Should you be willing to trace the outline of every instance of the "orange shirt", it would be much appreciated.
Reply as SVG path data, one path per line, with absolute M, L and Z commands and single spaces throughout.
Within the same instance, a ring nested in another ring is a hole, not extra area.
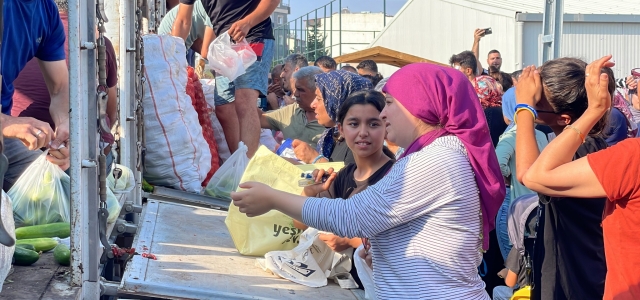
M 621 142 L 610 148 L 588 155 L 587 160 L 606 193 L 608 198 L 603 215 L 603 228 L 607 269 L 604 299 L 624 300 L 629 299 L 640 299 L 640 138 L 632 138 Z

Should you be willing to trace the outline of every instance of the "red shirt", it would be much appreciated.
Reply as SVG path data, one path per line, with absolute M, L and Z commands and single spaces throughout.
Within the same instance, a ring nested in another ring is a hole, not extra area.
M 630 138 L 610 148 L 588 155 L 587 159 L 591 167 L 602 186 L 608 198 L 603 215 L 603 229 L 607 270 L 604 299 L 614 299 L 618 300 L 633 299 L 640 299 L 640 138 Z
M 20 73 L 14 82 L 15 91 L 13 98 L 12 116 L 27 117 L 31 117 L 49 123 L 52 128 L 55 129 L 55 125 L 51 117 L 49 110 L 51 99 L 38 63 L 37 59 L 31 59 Z M 105 37 L 107 71 L 107 83 L 108 87 L 114 87 L 117 83 L 117 68 L 115 51 L 110 41 Z M 69 50 L 68 43 L 68 15 L 64 12 L 60 12 L 60 17 L 63 24 L 65 33 L 67 40 L 65 44 L 65 51 L 68 63 Z M 111 133 L 103 133 L 102 139 L 109 144 L 113 143 L 114 139 Z

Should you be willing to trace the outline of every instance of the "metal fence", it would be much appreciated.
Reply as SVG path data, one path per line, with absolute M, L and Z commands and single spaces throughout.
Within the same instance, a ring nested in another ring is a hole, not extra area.
M 280 26 L 274 27 L 274 34 L 275 40 L 273 65 L 281 64 L 288 55 L 295 53 L 299 53 L 305 56 L 309 61 L 313 61 L 324 54 L 332 57 L 352 52 L 353 46 L 358 45 L 368 45 L 381 32 L 372 30 L 355 30 L 343 29 L 343 14 L 352 14 L 342 7 L 342 0 L 334 0 L 322 6 Z M 343 32 L 352 36 L 356 33 L 369 42 L 357 42 L 343 41 Z M 386 10 L 386 0 L 382 0 L 383 26 L 386 26 L 387 19 Z M 373 9 L 381 7 L 372 4 Z M 352 48 L 347 48 L 350 44 Z

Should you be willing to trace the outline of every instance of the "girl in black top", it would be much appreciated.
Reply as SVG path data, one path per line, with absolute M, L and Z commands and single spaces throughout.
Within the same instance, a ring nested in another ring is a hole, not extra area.
M 333 172 L 333 169 L 326 170 L 314 170 L 314 175 L 318 184 L 305 187 L 303 195 L 313 197 L 340 198 L 346 199 L 374 184 L 382 178 L 392 166 L 395 161 L 394 156 L 383 144 L 386 133 L 384 123 L 379 116 L 385 104 L 385 98 L 382 93 L 374 91 L 360 91 L 352 94 L 343 104 L 338 115 L 338 129 L 343 140 L 353 154 L 355 162 L 346 166 L 338 173 Z M 320 234 L 320 239 L 324 241 L 329 247 L 338 252 L 351 248 L 355 250 L 362 243 L 360 238 L 349 239 L 329 234 Z M 355 267 L 352 266 L 351 274 L 357 283 L 361 286 Z M 320 183 L 324 174 L 330 174 L 325 183 Z M 297 222 L 297 228 L 307 228 L 304 224 Z

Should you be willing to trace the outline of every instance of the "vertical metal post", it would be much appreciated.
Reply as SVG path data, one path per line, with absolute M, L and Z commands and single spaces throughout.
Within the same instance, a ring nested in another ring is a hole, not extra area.
M 297 30 L 297 19 L 295 19 L 294 22 L 294 46 L 293 50 L 294 54 L 297 50 L 298 45 Z
M 96 5 L 94 0 L 85 1 L 77 0 L 69 0 L 69 44 L 70 116 L 71 186 L 72 224 L 71 244 L 72 262 L 72 284 L 81 286 L 82 299 L 97 299 L 100 293 L 98 272 L 100 247 L 98 241 L 98 224 L 97 220 L 98 204 L 96 200 L 98 193 L 97 167 L 82 168 L 82 162 L 96 162 L 98 143 L 96 134 L 85 134 L 90 132 L 97 133 L 97 101 L 86 101 L 86 99 L 95 99 L 96 73 L 96 56 L 94 50 L 81 50 L 80 45 L 84 42 L 95 42 Z
M 383 0 L 383 27 L 386 27 L 386 0 Z M 373 34 L 375 35 L 375 33 Z M 375 38 L 375 36 L 373 37 Z
M 342 4 L 342 0 L 339 0 L 339 55 L 342 55 Z
M 335 2 L 335 0 L 330 2 L 330 15 L 331 13 L 330 20 L 330 45 L 331 43 L 330 50 L 331 48 L 329 56 L 333 57 L 333 2 Z
M 324 8 L 323 28 L 323 42 L 326 41 L 326 22 L 327 16 L 326 11 L 327 5 L 325 5 Z M 326 48 L 326 44 L 324 44 L 323 52 L 324 52 Z M 326 56 L 326 53 L 325 54 Z
M 564 17 L 563 8 L 564 0 L 544 0 L 545 2 L 543 18 L 543 23 L 541 53 L 539 65 L 541 65 L 545 62 L 559 57 L 560 54 L 563 25 L 563 15 Z
M 79 26 L 80 20 L 80 0 L 70 0 L 68 3 L 68 20 L 69 30 L 68 34 L 69 44 L 69 49 L 70 119 L 70 166 L 69 170 L 70 176 L 70 202 L 72 207 L 71 214 L 71 254 L 72 284 L 78 286 L 82 285 L 83 274 L 82 265 L 83 233 L 87 223 L 83 223 L 83 212 L 81 198 L 82 194 L 81 173 L 81 148 L 83 148 L 81 134 L 82 130 L 80 121 L 82 104 L 79 100 L 81 98 L 79 85 L 80 83 L 80 30 Z
M 300 41 L 299 46 L 300 44 L 299 52 L 300 54 L 304 53 L 303 49 L 304 49 L 303 39 L 303 35 L 302 33 L 304 29 L 304 21 L 302 15 L 300 18 Z
M 318 19 L 317 8 L 315 11 L 314 30 L 314 61 L 318 58 L 318 54 L 317 49 L 318 45 L 317 40 L 318 42 L 318 33 L 317 29 L 318 25 Z
M 306 26 L 304 27 L 305 31 L 305 35 L 304 49 L 303 56 L 304 56 L 308 59 L 309 50 L 308 52 L 309 43 L 308 45 L 309 33 L 309 28 L 308 30 L 309 24 L 309 13 L 307 13 L 306 16 Z

